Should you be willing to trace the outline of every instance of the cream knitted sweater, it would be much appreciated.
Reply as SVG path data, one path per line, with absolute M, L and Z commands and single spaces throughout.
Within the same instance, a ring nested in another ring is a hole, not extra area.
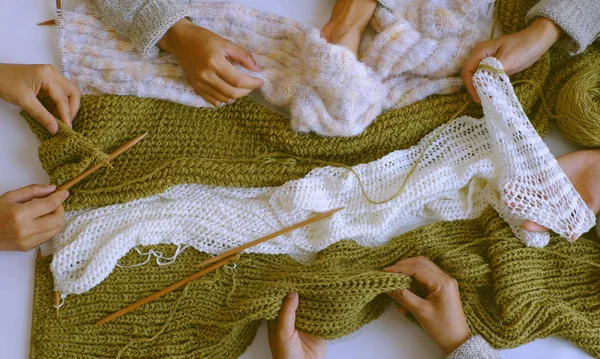
M 379 33 L 358 57 L 346 47 L 330 44 L 321 38 L 319 29 L 279 16 L 263 12 L 236 3 L 210 3 L 194 2 L 185 5 L 167 2 L 148 2 L 128 8 L 126 2 L 96 1 L 94 6 L 83 6 L 71 11 L 63 11 L 58 19 L 62 52 L 63 73 L 88 94 L 108 93 L 158 98 L 198 107 L 212 107 L 193 91 L 175 57 L 168 53 L 159 51 L 155 44 L 177 17 L 187 16 L 193 23 L 214 32 L 251 52 L 263 71 L 252 73 L 238 65 L 239 70 L 262 79 L 265 83 L 258 91 L 271 105 L 289 114 L 292 128 L 299 132 L 312 132 L 327 136 L 353 136 L 362 133 L 380 113 L 409 105 L 433 94 L 449 94 L 462 88 L 462 80 L 458 75 L 475 42 L 485 39 L 487 31 L 483 31 L 474 23 L 479 19 L 491 19 L 493 0 L 424 0 L 410 5 L 408 9 L 398 7 L 392 2 L 377 6 L 372 21 L 373 26 Z M 151 12 L 156 12 L 157 21 L 149 21 Z

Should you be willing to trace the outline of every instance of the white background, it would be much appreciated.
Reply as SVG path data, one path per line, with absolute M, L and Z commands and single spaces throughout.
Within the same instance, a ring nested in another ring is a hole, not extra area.
M 54 18 L 54 0 L 0 0 L 0 63 L 51 63 L 59 68 L 60 64 L 57 47 L 56 26 L 40 27 L 35 23 Z M 395 307 L 391 305 L 382 317 L 347 337 L 328 343 L 328 358 L 443 358 L 443 354 L 420 328 L 395 311 Z M 22 359 L 28 357 L 31 319 L 33 275 L 35 252 L 28 253 L 0 252 L 0 359 Z M 48 184 L 48 177 L 42 169 L 37 157 L 38 141 L 18 114 L 19 108 L 0 101 L 0 194 L 33 183 Z M 238 1 L 266 11 L 290 17 L 321 28 L 327 21 L 335 0 L 276 1 L 258 0 Z M 584 352 L 561 339 L 548 338 L 528 344 L 516 349 L 500 351 L 502 358 L 589 358 Z M 242 358 L 270 358 L 266 334 L 266 327 L 263 323 L 255 340 Z M 554 129 L 546 139 L 553 153 L 559 155 L 572 151 L 574 147 L 568 145 Z M 76 1 L 63 1 L 63 7 L 70 8 L 76 5 Z M 45 256 L 52 251 L 47 243 L 44 247 Z

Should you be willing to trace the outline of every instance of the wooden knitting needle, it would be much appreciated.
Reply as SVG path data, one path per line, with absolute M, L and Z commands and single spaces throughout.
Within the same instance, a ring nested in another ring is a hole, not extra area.
M 37 24 L 38 26 L 55 25 L 56 25 L 56 20 L 52 19 L 50 20 L 48 20 Z
M 325 212 L 304 221 L 295 224 L 291 226 L 253 241 L 227 251 L 217 256 L 208 259 L 200 263 L 201 266 L 212 265 L 172 285 L 157 292 L 110 315 L 97 322 L 96 325 L 100 325 L 113 320 L 150 302 L 159 297 L 171 292 L 192 281 L 208 273 L 213 271 L 222 266 L 236 260 L 240 252 L 248 248 L 299 228 L 323 219 L 328 217 L 342 210 L 344 207 Z
M 261 243 L 269 240 L 292 231 L 323 219 L 328 217 L 344 209 L 343 207 L 335 209 L 317 215 L 304 221 L 300 222 L 288 227 L 255 240 L 247 243 L 243 245 L 233 248 L 219 255 L 210 258 L 200 263 L 197 267 L 202 267 L 215 262 L 221 259 L 240 252 L 246 249 L 257 245 Z
M 56 24 L 56 20 L 52 19 L 53 20 L 49 20 L 36 24 L 39 26 L 51 25 L 55 25 Z M 57 10 L 61 10 L 62 8 L 61 0 L 56 0 L 56 6 Z
M 67 190 L 81 181 L 96 171 L 104 165 L 104 163 L 100 163 L 90 167 L 83 172 L 79 175 L 57 187 L 57 191 L 60 190 Z M 132 147 L 144 138 L 148 133 L 144 133 L 122 145 L 116 150 L 109 155 L 108 161 L 111 161 Z
M 223 259 L 208 267 L 165 288 L 159 291 L 112 314 L 95 323 L 96 326 L 109 322 L 154 300 L 177 289 L 186 284 L 225 265 L 235 261 L 238 257 L 237 255 L 233 255 L 224 259 Z
M 69 190 L 73 186 L 80 182 L 87 177 L 102 167 L 103 163 L 102 163 L 91 166 L 79 175 L 57 187 L 57 190 Z M 107 161 L 111 161 L 132 147 L 144 138 L 148 133 L 144 133 L 122 145 L 116 150 L 110 154 Z M 60 292 L 56 291 L 54 293 L 54 305 L 56 308 L 57 317 L 59 314 L 60 296 Z

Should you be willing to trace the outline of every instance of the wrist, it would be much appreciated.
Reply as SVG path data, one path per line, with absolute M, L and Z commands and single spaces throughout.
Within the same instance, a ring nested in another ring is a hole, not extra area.
M 470 332 L 466 332 L 461 335 L 457 336 L 453 341 L 446 343 L 442 346 L 440 346 L 440 349 L 447 355 L 449 355 L 455 351 L 465 343 L 471 337 L 471 333 Z
M 362 31 L 365 29 L 368 24 L 377 5 L 376 0 L 338 0 L 332 13 L 332 20 L 337 20 L 343 25 L 350 29 L 356 29 Z
M 544 42 L 548 49 L 559 40 L 562 34 L 562 29 L 555 23 L 551 20 L 545 17 L 538 17 L 532 21 L 528 28 L 534 31 L 537 38 Z
M 178 48 L 178 44 L 182 42 L 181 39 L 185 37 L 185 34 L 190 26 L 195 26 L 192 22 L 186 18 L 183 18 L 170 27 L 157 44 L 160 48 L 170 53 L 174 54 Z

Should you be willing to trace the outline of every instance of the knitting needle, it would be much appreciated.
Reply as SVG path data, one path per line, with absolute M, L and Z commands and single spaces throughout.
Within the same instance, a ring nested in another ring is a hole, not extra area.
M 67 190 L 81 181 L 96 171 L 104 165 L 104 163 L 100 163 L 90 167 L 83 172 L 79 175 L 68 181 L 59 186 L 58 186 L 57 190 Z M 107 161 L 111 161 L 132 147 L 144 138 L 148 133 L 144 133 L 122 145 L 116 150 L 110 154 Z
M 212 263 L 221 259 L 240 252 L 246 249 L 257 245 L 261 243 L 269 240 L 292 231 L 323 219 L 328 217 L 344 209 L 343 207 L 335 209 L 317 215 L 304 221 L 300 222 L 288 227 L 255 240 L 247 243 L 243 245 L 233 248 L 219 255 L 210 258 L 200 263 L 197 267 L 202 267 Z
M 235 261 L 238 257 L 237 255 L 233 255 L 219 261 L 211 266 L 208 267 L 165 288 L 159 291 L 112 314 L 99 321 L 95 324 L 97 326 L 113 320 L 133 310 L 179 288 L 180 287 L 192 281 L 225 265 Z
M 39 26 L 54 25 L 56 24 L 56 20 L 52 19 L 50 20 L 49 20 L 36 24 Z
M 56 24 L 56 20 L 52 19 L 53 20 L 49 20 L 36 24 L 39 26 L 51 25 L 55 25 Z M 56 0 L 56 6 L 57 10 L 61 10 L 62 6 L 61 4 L 61 0 Z
M 240 252 L 248 248 L 299 228 L 328 217 L 342 210 L 344 207 L 325 212 L 311 218 L 288 227 L 253 241 L 229 250 L 217 256 L 208 259 L 200 263 L 199 266 L 212 265 L 186 278 L 145 298 L 122 309 L 108 316 L 96 323 L 97 326 L 108 322 L 136 309 L 141 306 L 186 284 L 216 269 L 237 259 Z

